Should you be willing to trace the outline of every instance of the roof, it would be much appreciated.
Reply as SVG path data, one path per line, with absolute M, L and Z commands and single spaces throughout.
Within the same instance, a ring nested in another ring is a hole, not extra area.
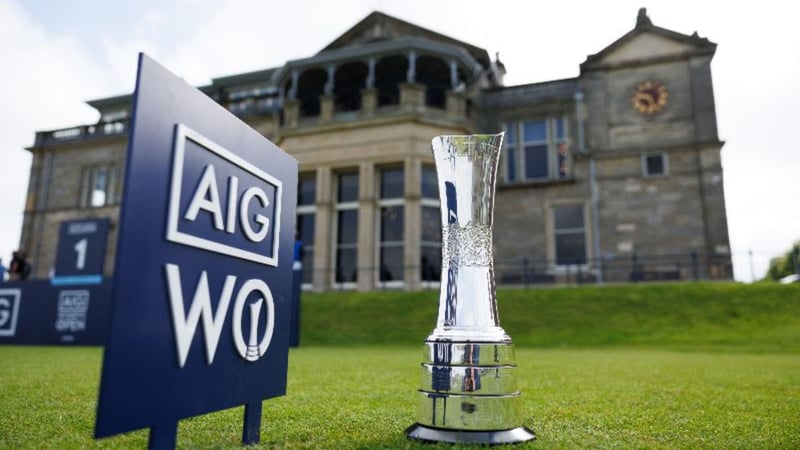
M 380 12 L 374 11 L 345 32 L 321 50 L 318 54 L 347 47 L 359 46 L 382 40 L 390 40 L 408 36 L 420 37 L 432 41 L 436 41 L 463 48 L 484 67 L 489 67 L 491 62 L 488 52 L 484 49 L 408 22 Z
M 640 8 L 637 17 L 636 26 L 630 31 L 597 53 L 587 56 L 587 58 L 581 65 L 581 73 L 598 68 L 603 68 L 605 58 L 638 37 L 646 34 L 655 35 L 670 41 L 684 45 L 691 50 L 687 53 L 693 55 L 704 54 L 713 55 L 716 49 L 716 44 L 705 38 L 699 36 L 696 31 L 691 35 L 687 35 L 654 25 L 646 13 L 646 8 Z

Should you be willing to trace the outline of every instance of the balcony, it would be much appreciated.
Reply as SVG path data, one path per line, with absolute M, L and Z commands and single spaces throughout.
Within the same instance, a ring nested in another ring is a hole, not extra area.
M 129 120 L 125 119 L 116 121 L 91 125 L 85 125 L 63 129 L 37 132 L 33 147 L 36 148 L 75 142 L 84 142 L 88 140 L 111 137 L 124 136 L 128 134 Z

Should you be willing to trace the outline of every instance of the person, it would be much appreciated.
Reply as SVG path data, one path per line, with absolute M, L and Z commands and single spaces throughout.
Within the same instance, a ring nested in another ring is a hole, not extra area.
M 26 280 L 30 274 L 31 270 L 31 266 L 27 261 L 25 251 L 19 250 L 12 253 L 12 259 L 8 269 L 10 281 L 17 281 Z
M 295 237 L 293 262 L 293 270 L 297 271 L 302 270 L 302 260 L 304 256 L 303 242 L 300 238 L 299 231 L 295 231 Z
M 4 282 L 5 280 L 6 267 L 3 265 L 2 258 L 0 258 L 0 283 Z

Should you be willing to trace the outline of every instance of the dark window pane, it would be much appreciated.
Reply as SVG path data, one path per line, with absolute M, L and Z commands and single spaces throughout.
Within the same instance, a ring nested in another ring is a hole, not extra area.
M 391 198 L 404 198 L 404 172 L 402 168 L 398 168 L 396 169 L 386 169 L 381 171 L 380 184 L 380 198 L 384 199 Z
M 402 206 L 393 206 L 389 207 L 381 207 L 381 242 L 392 241 L 403 241 L 404 237 L 404 231 L 403 227 L 404 221 L 404 210 Z
M 663 155 L 649 155 L 646 157 L 646 161 L 647 175 L 657 175 L 665 173 L 664 162 Z
M 517 156 L 516 149 L 517 148 L 511 147 L 507 149 L 506 158 L 507 165 L 506 170 L 506 175 L 507 181 L 511 182 L 516 181 L 517 177 L 517 165 L 516 160 Z
M 515 132 L 516 128 L 515 124 L 511 124 L 506 126 L 505 132 L 504 139 L 507 144 L 512 145 L 516 142 L 516 134 Z
M 557 265 L 586 264 L 586 256 L 585 235 L 582 231 L 577 233 L 571 233 L 557 234 L 555 238 L 556 261 Z
M 380 281 L 392 281 L 403 280 L 403 246 L 392 246 L 390 247 L 382 247 L 380 250 Z
M 426 246 L 421 248 L 421 277 L 422 281 L 440 281 L 441 277 L 441 247 L 430 247 Z
M 421 240 L 426 242 L 441 243 L 441 214 L 439 208 L 429 207 L 422 207 L 422 221 Z
M 309 284 L 313 282 L 313 247 L 309 246 L 304 246 L 304 253 L 302 259 L 302 283 Z
M 301 177 L 299 181 L 298 192 L 298 205 L 313 205 L 316 200 L 316 179 L 313 177 Z
M 304 245 L 313 245 L 315 233 L 315 218 L 314 214 L 301 214 L 297 216 L 297 221 L 298 239 L 302 241 Z
M 358 200 L 358 173 L 354 172 L 355 173 L 344 173 L 339 175 L 338 190 L 337 198 L 338 202 L 353 202 Z
M 438 179 L 437 174 L 434 168 L 430 167 L 422 167 L 422 177 L 421 184 L 422 198 L 439 199 L 438 186 Z
M 525 177 L 529 179 L 544 178 L 548 177 L 548 162 L 547 145 L 539 145 L 535 146 L 525 146 Z
M 539 121 L 524 122 L 523 127 L 523 138 L 525 142 L 540 141 L 546 141 L 547 137 L 546 126 L 546 121 L 543 120 Z
M 340 283 L 347 282 L 353 282 L 357 281 L 357 273 L 356 264 L 357 258 L 356 253 L 356 249 L 338 249 L 336 256 L 336 282 Z
M 556 119 L 556 138 L 559 139 L 563 139 L 565 136 L 565 122 L 563 118 L 558 118 L 560 119 Z
M 555 227 L 556 231 L 563 229 L 581 229 L 584 227 L 583 208 L 581 205 L 575 206 L 559 207 L 554 209 L 555 223 Z
M 339 212 L 338 218 L 337 241 L 340 244 L 353 244 L 357 243 L 358 229 L 358 210 L 344 210 Z

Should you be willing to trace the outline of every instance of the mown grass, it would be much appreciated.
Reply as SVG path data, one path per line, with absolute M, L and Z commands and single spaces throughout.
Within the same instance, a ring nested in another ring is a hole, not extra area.
M 523 391 L 526 425 L 536 430 L 539 440 L 515 448 L 571 449 L 576 448 L 800 448 L 800 289 L 794 286 L 716 284 L 656 285 L 517 290 L 499 291 L 501 322 L 517 344 L 518 379 Z M 291 350 L 287 396 L 264 402 L 261 448 L 421 448 L 454 448 L 447 445 L 422 445 L 405 439 L 402 431 L 414 421 L 414 406 L 421 356 L 420 343 L 435 325 L 436 292 L 306 294 L 303 299 L 302 348 Z M 145 448 L 148 431 L 139 431 L 94 442 L 92 436 L 102 350 L 97 348 L 0 347 L 0 448 Z M 240 448 L 242 407 L 180 421 L 178 448 Z
M 569 449 L 576 448 L 800 448 L 800 359 L 796 355 L 700 353 L 631 349 L 520 349 L 517 356 L 519 381 L 523 390 L 526 424 L 538 433 L 538 441 L 517 448 Z M 452 448 L 446 445 L 428 446 L 406 440 L 402 431 L 414 421 L 414 403 L 420 353 L 418 348 L 394 347 L 319 347 L 291 350 L 288 395 L 264 402 L 261 448 L 341 449 L 346 448 Z M 93 442 L 92 434 L 101 350 L 92 348 L 0 347 L 2 391 L 0 401 L 0 448 L 145 448 L 148 439 L 145 430 Z M 242 407 L 181 421 L 178 437 L 178 448 L 236 448 L 240 446 Z

